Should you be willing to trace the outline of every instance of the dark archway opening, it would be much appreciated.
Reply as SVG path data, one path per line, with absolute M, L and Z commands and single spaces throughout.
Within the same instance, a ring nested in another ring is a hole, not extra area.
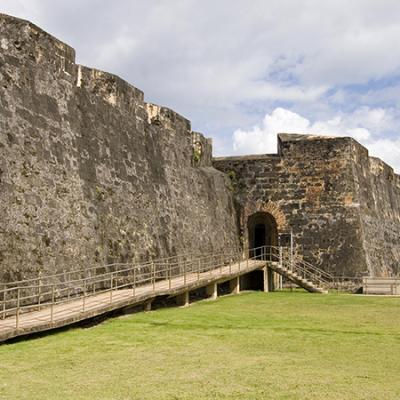
M 278 246 L 278 233 L 276 221 L 274 217 L 271 214 L 263 212 L 257 212 L 249 217 L 248 222 L 248 235 L 249 241 L 250 257 L 257 257 L 261 256 L 262 250 L 260 247 L 265 246 Z
M 255 248 L 266 245 L 266 228 L 264 224 L 256 224 L 254 228 L 254 246 L 251 246 Z

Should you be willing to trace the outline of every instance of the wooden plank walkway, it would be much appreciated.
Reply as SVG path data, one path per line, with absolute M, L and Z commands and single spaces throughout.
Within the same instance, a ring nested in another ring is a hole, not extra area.
M 0 342 L 11 338 L 62 327 L 107 313 L 111 311 L 143 303 L 162 295 L 176 296 L 182 293 L 212 284 L 229 280 L 266 266 L 266 261 L 255 259 L 249 259 L 229 265 L 222 265 L 204 272 L 189 272 L 181 276 L 157 281 L 133 288 L 110 290 L 100 293 L 92 293 L 76 299 L 64 299 L 53 304 L 41 305 L 41 309 L 19 314 L 0 320 Z

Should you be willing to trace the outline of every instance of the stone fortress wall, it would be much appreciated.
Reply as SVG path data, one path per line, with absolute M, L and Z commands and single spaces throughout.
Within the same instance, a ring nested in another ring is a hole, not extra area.
M 0 14 L 0 282 L 36 277 L 39 272 L 45 274 L 79 269 L 91 265 L 149 259 L 191 252 L 221 251 L 239 246 L 236 218 L 228 177 L 211 166 L 211 143 L 200 134 L 191 132 L 190 122 L 170 109 L 146 103 L 142 92 L 114 75 L 75 64 L 75 53 L 73 49 L 26 21 Z
M 395 275 L 400 273 L 400 177 L 385 163 L 369 156 L 367 150 L 351 138 L 331 138 L 315 136 L 279 134 L 278 154 L 235 157 L 212 158 L 211 140 L 191 130 L 190 122 L 170 109 L 146 103 L 142 92 L 114 75 L 75 64 L 74 50 L 29 22 L 0 14 L 0 282 L 36 277 L 40 273 L 44 274 L 74 270 L 93 265 L 143 260 L 191 252 L 226 251 L 252 245 L 248 227 L 251 217 L 260 213 L 270 216 L 280 234 L 293 232 L 295 252 L 328 271 L 340 276 Z
M 363 239 L 363 243 L 365 254 L 365 261 L 370 276 L 400 276 L 400 176 L 394 172 L 392 168 L 378 158 L 368 156 L 368 150 L 354 141 L 351 164 L 353 169 L 355 200 L 359 206 L 360 222 Z
M 278 154 L 268 155 L 214 158 L 214 166 L 229 175 L 235 190 L 236 207 L 240 216 L 242 241 L 248 244 L 248 232 L 246 224 L 249 216 L 257 212 L 268 212 L 276 219 L 279 234 L 293 232 L 295 250 L 307 260 L 336 275 L 352 277 L 365 275 L 378 276 L 397 275 L 400 271 L 400 178 L 391 168 L 381 161 L 368 155 L 368 151 L 353 139 L 345 137 L 323 137 L 311 135 L 279 134 L 278 139 Z

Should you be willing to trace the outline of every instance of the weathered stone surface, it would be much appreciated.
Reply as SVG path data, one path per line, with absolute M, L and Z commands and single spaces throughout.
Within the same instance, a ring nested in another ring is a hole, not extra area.
M 276 220 L 279 233 L 293 232 L 296 251 L 309 261 L 337 275 L 347 276 L 372 275 L 391 275 L 399 272 L 400 258 L 400 177 L 393 173 L 392 169 L 379 160 L 369 157 L 366 149 L 351 138 L 332 138 L 313 136 L 280 134 L 278 154 L 272 155 L 216 158 L 213 163 L 215 167 L 228 174 L 234 187 L 243 244 L 248 245 L 247 223 L 249 216 L 257 212 L 265 212 L 271 214 Z
M 353 142 L 352 162 L 354 173 L 354 179 L 355 193 L 354 200 L 359 207 L 362 241 L 366 264 L 372 276 L 385 276 L 400 275 L 400 176 L 394 173 L 393 169 L 379 159 L 373 157 L 369 157 L 366 149 L 358 143 Z
M 278 233 L 293 232 L 296 252 L 308 260 L 337 275 L 348 276 L 369 275 L 392 275 L 400 273 L 400 178 L 382 161 L 368 156 L 367 150 L 351 138 L 330 138 L 314 136 L 280 134 L 278 154 L 212 159 L 211 141 L 200 134 L 192 131 L 189 121 L 169 109 L 144 102 L 143 93 L 114 75 L 75 64 L 74 50 L 28 22 L 0 14 L 0 283 L 50 273 L 80 269 L 86 266 L 154 258 L 188 252 L 220 251 L 249 245 L 248 222 L 252 215 L 262 212 L 273 216 Z
M 211 144 L 200 134 L 192 133 L 189 121 L 169 109 L 145 103 L 142 92 L 114 75 L 75 64 L 73 49 L 28 22 L 0 14 L 0 282 L 36 276 L 40 273 L 60 272 L 97 264 L 147 259 L 194 251 L 198 252 L 217 251 L 238 246 L 237 227 L 228 177 L 211 167 Z M 196 140 L 202 144 L 202 154 L 193 159 L 193 144 Z

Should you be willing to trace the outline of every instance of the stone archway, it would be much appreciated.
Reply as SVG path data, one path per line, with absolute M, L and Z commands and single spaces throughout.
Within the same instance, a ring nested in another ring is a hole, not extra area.
M 244 249 L 249 248 L 254 244 L 252 235 L 249 230 L 249 224 L 255 223 L 251 221 L 257 221 L 257 218 L 261 219 L 260 224 L 271 225 L 273 232 L 272 236 L 274 236 L 270 245 L 277 246 L 278 244 L 278 236 L 279 234 L 288 230 L 286 216 L 280 208 L 278 204 L 270 201 L 264 203 L 261 199 L 257 201 L 248 201 L 242 211 L 241 216 L 241 222 L 242 240 Z M 262 236 L 262 229 L 261 225 L 259 234 Z M 264 215 L 264 222 L 261 220 L 263 219 L 262 215 Z M 263 239 L 259 237 L 260 243 Z
M 249 249 L 256 249 L 252 251 L 255 254 L 250 254 L 250 256 L 256 256 L 261 255 L 261 246 L 278 246 L 278 233 L 277 224 L 275 219 L 270 213 L 262 212 L 257 212 L 249 217 L 247 223 L 248 240 L 249 244 Z

